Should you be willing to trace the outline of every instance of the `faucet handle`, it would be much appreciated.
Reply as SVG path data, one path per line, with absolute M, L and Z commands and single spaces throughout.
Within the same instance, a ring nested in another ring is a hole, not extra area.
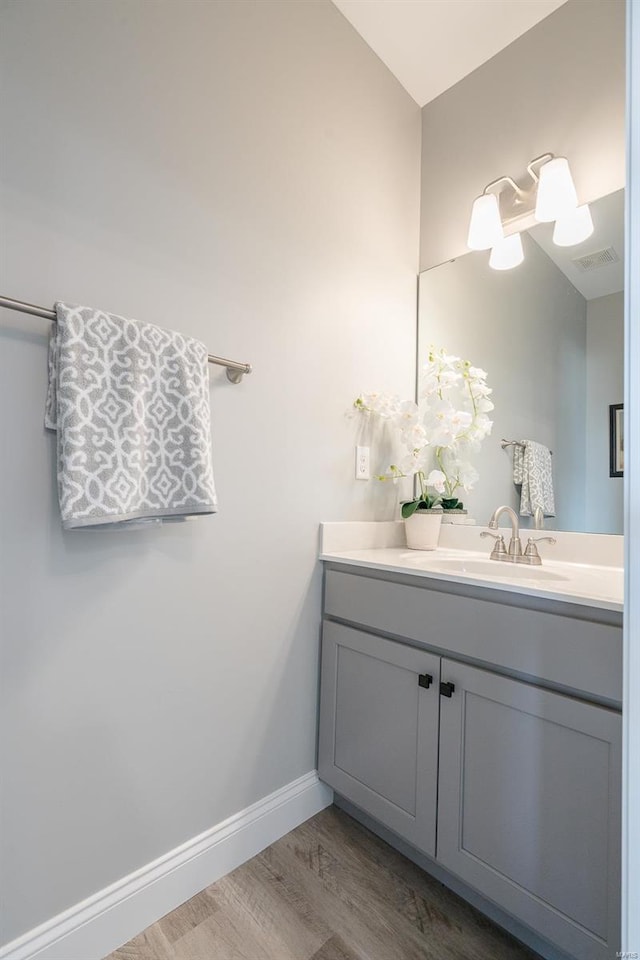
M 547 537 L 533 538 L 529 538 L 523 555 L 527 562 L 534 565 L 539 565 L 542 561 L 537 548 L 536 544 L 540 542 L 548 542 L 551 544 L 556 544 L 556 538 L 548 536 Z
M 498 535 L 491 533 L 488 531 L 483 531 L 479 534 L 481 538 L 492 537 L 496 542 L 490 555 L 490 559 L 495 560 L 501 560 L 506 559 L 508 555 L 503 535 Z

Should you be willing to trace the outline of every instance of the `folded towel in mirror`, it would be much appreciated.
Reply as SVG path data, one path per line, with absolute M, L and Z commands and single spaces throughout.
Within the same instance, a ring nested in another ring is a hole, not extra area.
M 546 446 L 531 440 L 524 440 L 514 444 L 513 451 L 513 483 L 521 486 L 521 495 L 520 514 L 524 516 L 532 516 L 537 508 L 540 508 L 545 516 L 555 516 L 555 508 L 551 452 Z

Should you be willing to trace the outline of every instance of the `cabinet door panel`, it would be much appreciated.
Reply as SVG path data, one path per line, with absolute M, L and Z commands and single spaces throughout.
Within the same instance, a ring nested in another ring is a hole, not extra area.
M 620 758 L 620 716 L 614 712 L 465 665 L 443 660 L 443 678 L 456 684 L 452 699 L 442 701 L 440 744 L 440 802 L 438 824 L 438 858 L 447 867 L 577 958 L 613 957 L 618 937 Z
M 337 649 L 335 725 L 335 765 L 413 817 L 416 812 L 417 744 L 418 732 L 416 723 L 418 692 L 415 673 L 403 667 L 377 659 L 369 653 L 364 653 L 339 645 Z
M 323 637 L 319 761 L 320 776 L 338 791 L 380 821 L 427 853 L 435 854 L 435 827 L 437 780 L 439 658 L 411 647 L 332 623 L 325 623 Z M 433 679 L 428 688 L 419 686 L 418 674 L 429 674 Z

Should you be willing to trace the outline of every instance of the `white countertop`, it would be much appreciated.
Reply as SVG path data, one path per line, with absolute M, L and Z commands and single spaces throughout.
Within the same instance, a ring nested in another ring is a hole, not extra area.
M 542 566 L 534 567 L 489 560 L 489 550 L 482 552 L 438 547 L 435 551 L 410 550 L 400 546 L 334 551 L 325 549 L 320 554 L 321 560 L 378 570 L 412 575 L 441 581 L 472 585 L 524 595 L 594 607 L 619 612 L 623 611 L 624 582 L 623 569 L 619 567 L 543 560 Z M 454 569 L 438 569 L 442 563 L 452 565 Z M 559 579 L 542 579 L 547 574 Z M 480 565 L 478 570 L 473 569 L 474 563 Z

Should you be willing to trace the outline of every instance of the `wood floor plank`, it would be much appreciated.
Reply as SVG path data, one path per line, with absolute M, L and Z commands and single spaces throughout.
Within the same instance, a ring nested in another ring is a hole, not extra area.
M 234 911 L 236 916 L 251 925 L 260 941 L 269 945 L 270 952 L 281 960 L 308 960 L 322 945 L 332 933 L 331 929 L 322 925 L 317 917 L 310 916 L 308 910 L 304 916 L 278 891 L 277 886 L 267 882 L 265 865 L 251 861 L 227 877 L 222 885 L 225 907 Z
M 367 941 L 367 928 L 361 930 L 357 911 L 353 910 L 354 904 L 346 897 L 341 897 L 339 889 L 332 878 L 335 873 L 335 865 L 327 857 L 312 851 L 309 855 L 309 859 L 301 861 L 289 844 L 284 842 L 283 837 L 260 855 L 267 859 L 272 870 L 288 877 L 306 899 L 312 902 L 316 911 L 325 918 L 334 933 L 340 932 L 350 944 L 359 940 Z M 328 886 L 318 883 L 318 878 L 328 880 Z
M 317 937 L 318 943 L 323 943 L 332 936 L 334 931 L 329 918 L 324 917 L 311 898 L 307 897 L 296 882 L 294 878 L 285 872 L 274 870 L 269 860 L 268 853 L 264 852 L 253 859 L 252 866 L 256 873 L 257 879 L 266 886 L 271 888 L 278 899 L 285 902 L 289 908 L 293 910 L 305 927 Z
M 335 820 L 328 817 L 312 831 L 301 830 L 293 839 L 292 849 L 295 857 L 312 871 L 323 869 L 320 865 L 323 860 L 333 859 L 339 864 L 334 874 L 323 870 L 322 883 L 327 889 L 349 905 L 350 912 L 359 919 L 361 925 L 366 925 L 375 930 L 377 940 L 385 951 L 392 942 L 402 944 L 403 956 L 410 957 L 433 956 L 444 960 L 449 957 L 457 959 L 457 951 L 451 949 L 451 943 L 440 944 L 440 937 L 431 937 L 427 940 L 415 930 L 398 908 L 400 901 L 384 878 L 378 879 L 375 869 L 367 858 L 353 856 L 342 836 L 332 837 L 330 832 Z M 309 857 L 307 846 L 315 842 L 318 847 Z M 377 944 L 370 949 L 377 950 Z
M 110 955 L 106 960 L 174 960 L 174 956 L 170 945 L 159 928 L 158 924 L 154 924 L 125 944 Z
M 484 956 L 483 949 L 492 960 L 539 960 L 538 954 L 523 945 L 473 906 L 458 896 L 441 883 L 369 831 L 345 815 L 347 822 L 358 827 L 360 835 L 354 834 L 353 840 L 361 845 L 374 862 L 382 869 L 388 870 L 391 875 L 400 874 L 404 881 L 415 893 L 416 900 L 420 899 L 432 918 L 440 915 L 444 922 L 450 922 L 453 927 L 463 932 L 466 937 L 474 942 L 478 959 Z M 415 922 L 419 922 L 419 904 L 415 904 L 418 912 Z
M 274 956 L 269 949 L 269 945 L 256 939 L 255 932 L 243 919 L 239 918 L 231 911 L 222 908 L 175 943 L 173 947 L 175 960 L 273 960 Z
M 312 869 L 322 870 L 321 861 L 339 861 L 338 876 L 334 879 L 325 871 L 324 883 L 327 888 L 335 881 L 342 891 L 342 896 L 350 899 L 354 910 L 362 911 L 362 905 L 388 926 L 403 943 L 405 954 L 411 955 L 410 944 L 417 950 L 433 951 L 442 960 L 459 960 L 468 956 L 471 943 L 476 960 L 513 960 L 520 958 L 529 960 L 533 955 L 509 936 L 484 918 L 484 923 L 476 922 L 482 917 L 439 884 L 440 904 L 431 897 L 417 894 L 398 872 L 382 868 L 368 854 L 369 832 L 336 808 L 325 811 L 277 843 L 293 843 L 296 856 Z M 309 857 L 308 846 L 315 843 L 317 850 Z M 406 859 L 397 854 L 398 863 L 406 864 Z
M 365 960 L 364 955 L 351 949 L 342 939 L 339 935 L 333 935 L 310 960 Z
M 356 945 L 369 960 L 436 960 L 450 960 L 447 956 L 427 943 L 418 943 L 411 927 L 400 918 L 391 916 L 384 903 L 372 898 L 365 885 L 354 884 L 349 874 L 321 843 L 309 849 L 308 837 L 294 838 L 290 835 L 273 845 L 270 851 L 273 858 L 296 877 L 301 886 L 317 901 L 320 909 L 332 918 L 332 926 L 347 944 Z
M 219 907 L 209 887 L 158 921 L 157 925 L 168 942 L 172 944 L 210 917 Z
M 468 949 L 468 942 L 473 941 L 476 960 L 511 960 L 517 958 L 531 960 L 537 956 L 479 912 L 343 812 L 334 808 L 323 813 L 314 826 L 319 835 L 325 842 L 339 844 L 344 854 L 353 854 L 356 869 L 360 863 L 367 863 L 372 868 L 365 873 L 379 893 L 393 898 L 397 910 L 424 934 L 433 934 L 453 945 L 458 941 L 458 948 Z
M 165 917 L 110 956 L 107 960 L 471 960 L 539 960 L 536 955 L 339 809 L 332 807 L 317 815 Z

